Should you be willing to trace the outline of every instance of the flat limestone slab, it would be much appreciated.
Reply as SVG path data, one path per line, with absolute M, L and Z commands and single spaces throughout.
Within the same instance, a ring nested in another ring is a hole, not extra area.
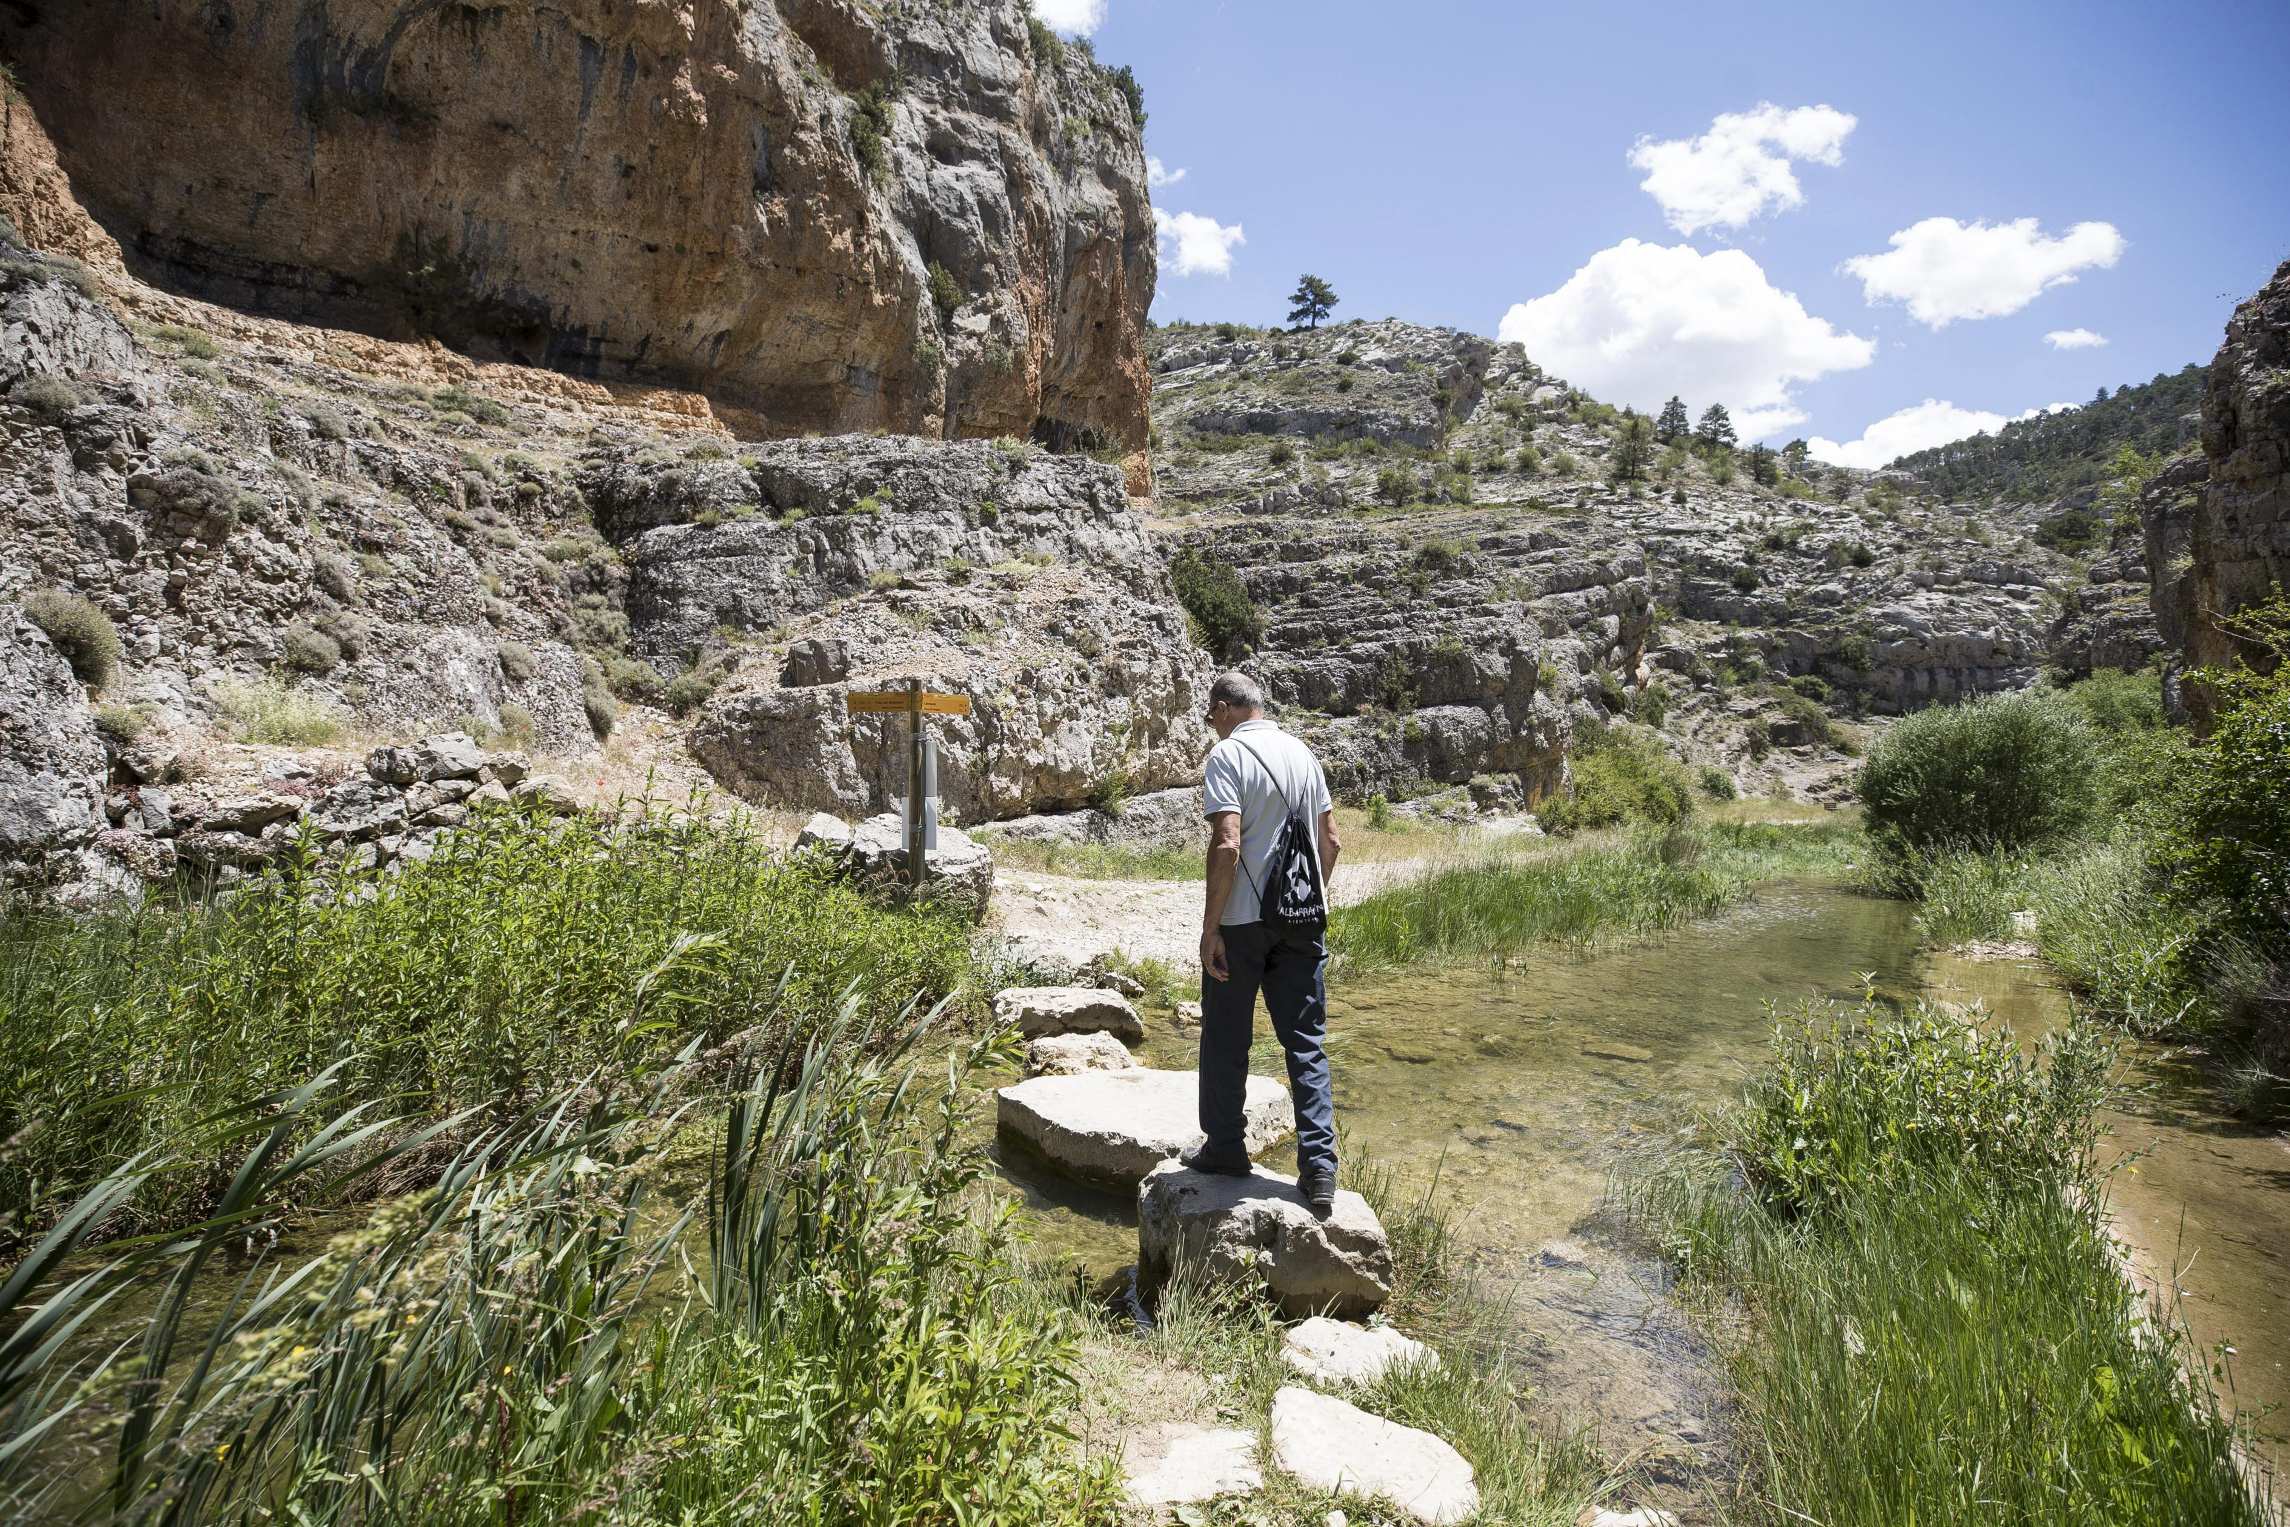
M 1023 1036 L 1030 1039 L 1069 1033 L 1107 1033 L 1126 1044 L 1140 1043 L 1145 1033 L 1142 1020 L 1125 996 L 1109 989 L 1082 986 L 1006 988 L 992 999 L 996 1021 L 1015 1025 Z
M 1198 1125 L 1198 1081 L 1196 1072 L 1136 1068 L 1034 1078 L 998 1090 L 998 1122 L 1000 1129 L 1028 1143 L 1058 1168 L 1082 1180 L 1109 1186 L 1131 1188 L 1156 1167 L 1203 1140 Z M 1245 1142 L 1252 1156 L 1293 1132 L 1293 1108 L 1287 1089 L 1273 1079 L 1251 1076 L 1246 1087 Z
M 1305 1376 L 1331 1383 L 1373 1383 L 1394 1367 L 1420 1365 L 1437 1368 L 1441 1360 L 1435 1350 L 1389 1326 L 1362 1326 L 1315 1315 L 1284 1333 L 1282 1356 L 1287 1366 Z
M 1262 1487 L 1262 1476 L 1256 1454 L 1256 1437 L 1252 1432 L 1229 1428 L 1210 1428 L 1190 1423 L 1171 1423 L 1149 1428 L 1124 1440 L 1122 1458 L 1128 1497 L 1133 1506 L 1153 1507 L 1200 1503 L 1225 1495 L 1253 1493 Z
M 1387 1498 L 1416 1520 L 1437 1527 L 1463 1522 L 1476 1513 L 1480 1503 L 1472 1466 L 1445 1441 L 1429 1433 L 1383 1420 L 1345 1401 L 1297 1386 L 1278 1390 L 1271 1412 L 1272 1442 L 1276 1464 L 1307 1485 L 1332 1493 Z
M 1258 1167 L 1247 1178 L 1196 1173 L 1172 1161 L 1155 1166 L 1138 1186 L 1138 1291 L 1150 1299 L 1182 1264 L 1207 1280 L 1262 1291 L 1291 1317 L 1327 1314 L 1358 1318 L 1377 1310 L 1390 1295 L 1395 1268 L 1388 1238 L 1373 1210 L 1357 1192 L 1340 1191 L 1326 1220 L 1314 1215 L 1292 1178 Z

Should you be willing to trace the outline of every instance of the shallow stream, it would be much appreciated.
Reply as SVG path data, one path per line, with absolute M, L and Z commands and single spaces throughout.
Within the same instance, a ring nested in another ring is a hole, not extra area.
M 1920 953 L 1909 907 L 1820 884 L 1778 884 L 1724 917 L 1661 938 L 1584 953 L 1550 952 L 1497 974 L 1481 969 L 1362 975 L 1332 982 L 1330 1031 L 1339 1120 L 1347 1153 L 1371 1157 L 1418 1190 L 1435 1180 L 1474 1271 L 1508 1297 L 1523 1349 L 1563 1423 L 1593 1429 L 1610 1455 L 1634 1459 L 1652 1480 L 1685 1488 L 1714 1465 L 1708 1365 L 1659 1294 L 1660 1270 L 1601 1233 L 1600 1205 L 1627 1153 L 1730 1097 L 1767 1052 L 1773 1005 L 1820 997 L 1856 1001 L 1867 978 L 1882 995 L 1982 1002 L 2027 1035 L 2065 1021 L 2066 1001 L 2033 966 Z M 2112 1122 L 2112 1149 L 2146 1153 L 2112 1176 L 2117 1221 L 2151 1276 L 2177 1278 L 2187 1325 L 2204 1349 L 2231 1342 L 2234 1397 L 2270 1437 L 2262 1452 L 2283 1459 L 2281 1407 L 2290 1384 L 2290 1145 L 2222 1117 L 2185 1064 L 2152 1049 L 2135 1062 L 2142 1097 Z M 1110 1283 L 1135 1256 L 1132 1205 L 1063 1183 L 1021 1152 L 1004 1152 L 1003 1169 L 1020 1190 L 1038 1253 Z M 1141 1054 L 1147 1064 L 1190 1068 L 1194 1031 L 1156 1024 Z M 1255 1070 L 1281 1074 L 1268 1026 L 1260 1023 Z M 1266 1163 L 1292 1170 L 1285 1146 Z

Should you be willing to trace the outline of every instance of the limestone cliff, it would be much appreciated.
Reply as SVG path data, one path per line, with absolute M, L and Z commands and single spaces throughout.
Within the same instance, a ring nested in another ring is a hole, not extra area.
M 477 357 L 699 390 L 767 436 L 868 429 L 1140 446 L 1147 432 L 1142 326 L 1155 281 L 1154 234 L 1133 104 L 1080 49 L 1036 47 L 1023 0 L 696 0 L 679 6 L 592 0 L 238 0 L 90 0 L 0 9 L 0 42 L 77 195 L 144 280 L 237 307 L 399 338 L 434 337 Z M 60 178 L 22 161 L 0 176 L 0 211 L 49 249 Z
M 2156 615 L 2165 637 L 2181 649 L 2181 670 L 2240 661 L 2250 656 L 2232 628 L 2236 613 L 2290 587 L 2290 262 L 2283 264 L 2264 288 L 2237 308 L 2205 383 L 2201 439 L 2209 476 L 2198 487 L 2143 503 Z M 2199 685 L 2178 686 L 2172 685 L 2199 726 L 2207 718 L 2206 698 Z

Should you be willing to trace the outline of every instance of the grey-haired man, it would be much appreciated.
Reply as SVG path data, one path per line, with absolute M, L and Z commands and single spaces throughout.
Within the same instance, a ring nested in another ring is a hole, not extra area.
M 1238 1175 L 1252 1170 L 1244 1139 L 1245 1092 L 1257 997 L 1260 990 L 1285 1055 L 1295 1113 L 1300 1192 L 1322 1216 L 1333 1208 L 1337 1165 L 1330 1072 L 1325 1050 L 1325 926 L 1267 920 L 1266 909 L 1281 831 L 1293 815 L 1308 821 L 1322 895 L 1340 852 L 1325 775 L 1308 747 L 1264 717 L 1263 691 L 1248 676 L 1234 671 L 1215 679 L 1205 719 L 1220 739 L 1206 763 L 1204 808 L 1211 830 L 1200 954 L 1203 973 L 1199 1108 L 1204 1144 L 1183 1158 L 1189 1168 Z

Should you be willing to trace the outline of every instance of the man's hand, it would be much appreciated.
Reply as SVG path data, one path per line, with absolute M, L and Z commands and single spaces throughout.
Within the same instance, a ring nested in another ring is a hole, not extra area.
M 1203 933 L 1200 945 L 1200 958 L 1203 971 L 1209 978 L 1222 982 L 1229 979 L 1229 970 L 1227 965 L 1225 943 L 1220 929 L 1213 929 Z

